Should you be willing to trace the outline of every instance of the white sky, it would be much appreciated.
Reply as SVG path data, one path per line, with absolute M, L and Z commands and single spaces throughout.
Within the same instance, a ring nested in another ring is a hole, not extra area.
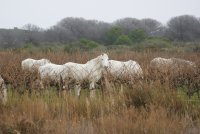
M 197 16 L 195 17 L 200 17 L 200 0 L 0 0 L 0 28 L 8 28 L 19 27 L 19 28 L 28 23 L 34 24 L 39 26 L 43 28 L 48 28 L 56 24 L 57 22 L 66 17 L 82 17 L 86 19 L 93 19 L 108 22 L 112 22 L 118 19 L 127 17 L 138 18 L 136 19 L 149 18 L 156 19 L 164 24 L 172 17 L 183 15 L 187 14 Z

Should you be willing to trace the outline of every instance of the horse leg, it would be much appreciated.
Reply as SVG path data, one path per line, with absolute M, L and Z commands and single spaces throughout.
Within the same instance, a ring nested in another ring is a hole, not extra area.
M 62 86 L 64 87 L 62 87 L 65 92 L 65 93 L 69 93 L 67 94 L 72 95 L 71 89 L 70 86 L 70 80 L 65 80 L 64 79 L 63 84 Z
M 58 97 L 61 97 L 61 91 L 60 82 L 55 82 L 55 84 L 52 84 L 56 86 L 57 93 Z
M 79 83 L 78 85 L 75 86 L 75 94 L 78 99 L 80 96 L 81 87 Z
M 39 84 L 41 89 L 44 89 L 44 85 L 41 79 L 39 82 Z
M 89 87 L 90 91 L 90 98 L 92 98 L 92 99 L 96 97 L 95 83 L 96 82 L 91 82 L 90 85 L 90 89 Z
M 57 93 L 60 98 L 62 95 L 62 93 L 64 89 L 63 86 L 64 88 L 64 83 L 62 78 L 61 75 L 58 81 L 55 81 L 55 84 L 57 89 Z
M 90 88 L 90 90 L 95 88 L 95 82 L 93 80 L 90 84 L 89 90 Z

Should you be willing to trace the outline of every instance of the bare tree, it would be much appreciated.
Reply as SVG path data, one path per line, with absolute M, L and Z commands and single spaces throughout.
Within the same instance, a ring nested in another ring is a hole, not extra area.
M 116 26 L 121 27 L 124 33 L 127 34 L 132 30 L 141 28 L 141 25 L 140 20 L 139 20 L 135 18 L 122 18 L 124 19 L 119 19 L 114 22 L 113 25 Z
M 102 22 L 94 20 L 86 20 L 82 18 L 75 18 L 69 17 L 71 18 L 65 18 L 61 20 L 58 24 L 54 26 L 52 30 L 58 33 L 59 33 L 60 39 L 63 41 L 72 41 L 77 40 L 81 38 L 85 38 L 97 41 L 101 41 L 104 37 L 106 32 L 109 27 L 109 24 L 107 23 Z
M 163 36 L 164 32 L 164 25 L 163 27 L 162 23 L 158 22 L 158 21 L 153 19 L 147 18 L 140 20 L 133 18 L 123 18 L 125 19 L 120 19 L 115 21 L 113 24 L 114 25 L 122 28 L 124 34 L 126 34 L 131 33 L 129 32 L 136 29 L 140 29 L 144 31 L 147 35 L 154 36 Z
M 167 36 L 174 40 L 185 41 L 189 41 L 200 40 L 200 36 L 199 38 L 200 32 L 200 24 L 199 20 L 195 17 L 190 15 L 182 15 L 184 16 L 180 16 L 171 18 L 167 24 L 168 27 L 167 32 Z
M 37 31 L 35 32 L 43 31 L 43 29 L 36 25 L 32 24 L 30 24 L 30 23 L 25 25 L 21 28 L 28 31 Z
M 25 42 L 27 43 L 31 43 L 35 45 L 38 45 L 40 41 L 41 43 L 42 39 L 43 41 L 44 39 L 43 29 L 38 26 L 31 24 L 27 24 L 23 26 L 22 29 L 24 30 L 25 34 Z
M 161 23 L 156 20 L 148 18 L 144 19 L 142 19 L 140 23 L 141 23 L 141 29 L 143 29 L 146 33 L 147 35 L 152 36 L 162 36 L 164 31 L 164 26 L 161 24 L 163 23 Z

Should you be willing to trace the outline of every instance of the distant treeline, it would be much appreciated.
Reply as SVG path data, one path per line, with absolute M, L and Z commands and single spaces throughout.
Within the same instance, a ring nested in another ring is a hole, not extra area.
M 55 25 L 47 29 L 43 29 L 35 25 L 31 24 L 27 24 L 21 28 L 7 29 L 0 29 L 0 48 L 17 48 L 26 46 L 28 44 L 33 44 L 34 46 L 38 46 L 43 45 L 49 43 L 63 44 L 67 44 L 78 41 L 85 42 L 92 41 L 92 45 L 96 43 L 107 45 L 130 45 L 136 43 L 140 43 L 146 39 L 153 38 L 159 38 L 166 39 L 172 41 L 190 42 L 193 41 L 197 42 L 200 41 L 200 19 L 194 16 L 188 15 L 183 15 L 181 16 L 173 17 L 164 25 L 158 21 L 153 19 L 148 18 L 139 20 L 135 18 L 125 18 L 117 20 L 112 23 L 108 23 L 95 20 L 87 20 L 83 18 L 73 18 L 71 17 L 63 19 Z

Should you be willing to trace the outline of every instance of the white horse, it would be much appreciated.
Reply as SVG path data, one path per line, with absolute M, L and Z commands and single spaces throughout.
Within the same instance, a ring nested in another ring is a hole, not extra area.
M 112 77 L 117 78 L 143 78 L 143 73 L 142 69 L 139 64 L 135 61 L 131 60 L 124 62 L 123 61 L 109 60 L 109 63 L 108 72 Z
M 184 84 L 188 86 L 189 84 L 189 88 L 187 89 L 190 89 L 190 87 L 189 83 L 190 79 L 196 76 L 197 69 L 195 63 L 187 60 L 176 58 L 171 58 L 167 59 L 159 57 L 155 58 L 150 62 L 150 71 L 149 76 L 152 81 L 153 79 L 152 83 L 154 80 L 158 80 L 162 83 L 166 83 L 164 82 L 170 83 L 172 83 L 168 85 L 172 86 L 177 87 Z
M 43 89 L 44 87 L 44 81 L 47 80 L 51 80 L 47 82 L 52 82 L 52 81 L 57 83 L 64 82 L 63 79 L 64 81 L 66 77 L 67 79 L 68 70 L 67 70 L 68 68 L 64 65 L 66 64 L 60 65 L 55 64 L 51 63 L 47 63 L 49 64 L 46 64 L 42 66 L 39 67 L 38 72 L 41 80 L 40 83 Z M 64 86 L 63 84 L 62 86 Z
M 0 103 L 5 105 L 7 101 L 7 89 L 4 81 L 2 77 L 1 76 L 0 74 Z
M 81 88 L 81 82 L 84 80 L 88 80 L 90 84 L 89 87 L 89 89 L 94 89 L 95 87 L 96 82 L 102 77 L 102 72 L 103 74 L 104 69 L 108 67 L 108 56 L 107 54 L 103 54 L 89 61 L 85 64 L 71 63 L 73 62 L 67 63 L 64 65 L 68 73 L 67 74 L 63 79 L 65 79 L 69 78 L 75 80 L 77 85 L 76 84 L 76 88 L 75 92 L 78 97 L 80 94 Z M 93 97 L 95 90 L 92 90 L 90 93 L 91 97 Z
M 150 68 L 155 72 L 153 73 L 157 73 L 155 71 L 162 73 L 166 73 L 171 70 L 169 69 L 173 67 L 173 60 L 172 59 L 168 59 L 159 57 L 156 58 L 155 57 L 152 61 L 151 59 L 150 65 Z
M 25 70 L 32 71 L 39 68 L 39 67 L 48 63 L 51 63 L 50 60 L 46 59 L 35 60 L 35 59 L 28 58 L 28 59 L 23 60 L 21 64 L 22 69 Z
M 63 65 L 59 65 L 51 63 L 49 63 L 44 65 L 39 67 L 38 71 L 40 75 L 40 78 L 43 79 L 47 78 L 47 77 L 51 79 L 52 80 L 56 81 L 60 81 L 60 76 L 62 76 L 63 74 L 63 78 L 65 73 L 66 74 L 65 66 Z
M 150 64 L 151 69 L 153 69 L 155 71 L 162 73 L 172 72 L 175 73 L 173 72 L 178 71 L 186 69 L 194 69 L 196 68 L 196 64 L 193 62 L 187 60 L 176 58 L 171 58 L 167 59 L 159 57 L 155 58 L 150 62 Z

